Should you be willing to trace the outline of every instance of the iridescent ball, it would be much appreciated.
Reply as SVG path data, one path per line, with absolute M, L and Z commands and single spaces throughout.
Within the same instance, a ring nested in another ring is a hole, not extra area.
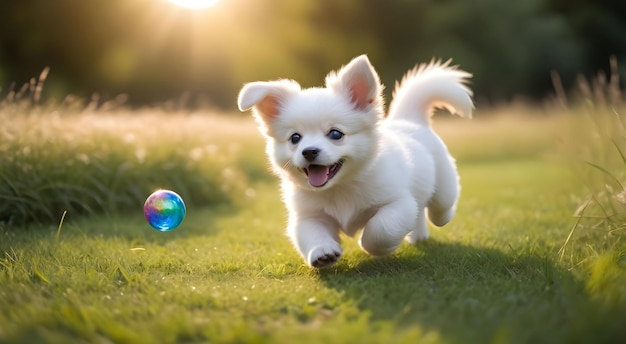
M 144 214 L 145 218 L 150 225 L 157 230 L 164 232 L 172 230 L 179 226 L 185 217 L 186 212 L 186 208 L 182 198 L 175 192 L 168 190 L 157 190 L 148 197 L 144 204 Z

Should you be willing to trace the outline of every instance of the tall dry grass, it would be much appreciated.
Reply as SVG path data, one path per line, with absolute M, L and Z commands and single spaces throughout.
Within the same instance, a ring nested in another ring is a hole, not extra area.
M 576 220 L 559 253 L 562 258 L 566 256 L 569 247 L 576 242 L 583 244 L 591 237 L 602 239 L 603 246 L 587 247 L 596 253 L 607 251 L 623 252 L 626 226 L 626 127 L 624 123 L 626 119 L 626 104 L 623 97 L 616 57 L 611 57 L 610 62 L 610 74 L 599 72 L 594 78 L 588 79 L 579 75 L 576 87 L 571 96 L 567 96 L 557 77 L 553 76 L 560 106 L 566 108 L 572 118 L 569 125 L 566 146 L 576 172 L 588 194 L 574 213 Z
M 124 106 L 123 97 L 104 102 L 95 97 L 88 101 L 69 96 L 61 103 L 41 103 L 41 93 L 47 73 L 46 69 L 38 79 L 34 79 L 18 90 L 10 88 L 0 105 L 0 219 L 0 225 L 17 225 L 34 221 L 49 223 L 58 222 L 63 212 L 67 210 L 69 216 L 107 212 L 140 211 L 145 197 L 157 188 L 173 189 L 181 194 L 189 206 L 218 206 L 242 200 L 253 193 L 250 188 L 250 179 L 262 178 L 266 175 L 264 158 L 252 153 L 260 141 L 253 125 L 247 118 L 219 115 L 210 111 L 191 112 L 182 110 L 168 111 L 162 107 L 134 109 Z

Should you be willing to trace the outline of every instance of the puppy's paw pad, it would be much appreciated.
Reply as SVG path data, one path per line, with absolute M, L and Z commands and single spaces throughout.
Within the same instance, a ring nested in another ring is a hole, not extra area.
M 333 249 L 331 250 L 321 249 L 313 251 L 310 257 L 310 266 L 317 268 L 323 268 L 328 267 L 334 265 L 338 261 L 342 254 L 341 251 Z

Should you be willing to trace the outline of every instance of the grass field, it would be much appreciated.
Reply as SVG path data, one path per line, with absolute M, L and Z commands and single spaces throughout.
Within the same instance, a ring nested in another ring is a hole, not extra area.
M 286 217 L 274 178 L 267 173 L 262 140 L 250 118 L 164 111 L 69 111 L 52 114 L 42 110 L 23 114 L 9 107 L 0 112 L 0 198 L 0 342 L 13 343 L 109 343 L 215 342 L 220 343 L 616 343 L 626 341 L 626 247 L 624 243 L 624 209 L 619 209 L 619 192 L 608 174 L 622 180 L 624 165 L 614 148 L 623 145 L 624 136 L 602 132 L 601 120 L 587 118 L 589 112 L 602 118 L 612 117 L 612 109 L 559 110 L 547 116 L 544 110 L 510 107 L 479 113 L 473 121 L 439 116 L 435 125 L 458 160 L 463 189 L 458 215 L 446 228 L 431 229 L 432 241 L 413 247 L 405 244 L 392 256 L 374 259 L 361 252 L 352 238 L 344 238 L 345 255 L 335 267 L 319 271 L 305 266 L 283 233 Z M 156 187 L 168 187 L 180 192 L 188 203 L 188 216 L 180 228 L 165 234 L 153 230 L 144 222 L 141 206 L 146 196 Z M 607 170 L 602 171 L 584 162 L 590 161 Z M 69 210 L 61 226 L 60 221 L 63 210 Z

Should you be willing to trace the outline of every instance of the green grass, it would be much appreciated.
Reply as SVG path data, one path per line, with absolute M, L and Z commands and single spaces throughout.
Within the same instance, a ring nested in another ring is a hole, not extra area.
M 200 153 L 193 167 L 171 170 L 168 177 L 181 183 L 167 185 L 195 190 L 207 179 L 211 188 L 232 185 L 218 202 L 193 202 L 181 227 L 167 234 L 151 230 L 142 218 L 140 194 L 127 203 L 125 211 L 116 208 L 86 213 L 70 209 L 59 229 L 62 212 L 54 213 L 54 221 L 41 216 L 37 222 L 0 222 L 0 342 L 96 342 L 137 343 L 183 342 L 290 343 L 296 342 L 429 343 L 618 343 L 626 339 L 626 247 L 622 242 L 623 231 L 594 225 L 595 217 L 575 218 L 575 211 L 593 192 L 594 179 L 580 181 L 580 170 L 566 160 L 580 147 L 571 142 L 570 117 L 553 115 L 546 117 L 506 115 L 519 110 L 507 108 L 499 110 L 500 117 L 480 116 L 474 121 L 436 119 L 436 126 L 458 159 L 463 188 L 458 216 L 447 227 L 431 230 L 432 241 L 416 246 L 403 245 L 393 256 L 373 259 L 360 251 L 353 238 L 344 238 L 345 255 L 335 267 L 319 271 L 305 266 L 284 234 L 286 216 L 274 178 L 267 176 L 262 140 L 249 118 L 223 118 L 181 114 L 99 113 L 95 123 L 114 121 L 99 134 L 109 139 L 107 147 L 90 143 L 89 135 L 79 136 L 80 129 L 96 130 L 89 113 L 58 118 L 60 127 L 76 130 L 80 145 L 57 142 L 49 158 L 41 155 L 42 163 L 54 165 L 62 154 L 73 156 L 75 146 L 97 156 L 98 151 L 127 153 L 124 138 L 129 131 L 154 159 L 152 167 L 170 162 L 169 148 L 180 142 L 180 162 L 196 147 L 218 147 L 215 155 Z M 147 168 L 128 173 L 127 186 L 142 182 L 140 177 L 162 174 L 165 169 Z M 16 128 L 37 127 L 50 119 L 27 117 L 12 124 Z M 156 142 L 150 140 L 171 127 L 178 128 L 174 138 Z M 87 178 L 93 170 L 85 169 L 72 176 Z M 146 132 L 146 119 L 158 124 Z M 29 145 L 39 142 L 36 136 L 29 137 Z M 18 142 L 5 152 L 17 152 Z M 564 245 L 573 227 L 572 238 Z

